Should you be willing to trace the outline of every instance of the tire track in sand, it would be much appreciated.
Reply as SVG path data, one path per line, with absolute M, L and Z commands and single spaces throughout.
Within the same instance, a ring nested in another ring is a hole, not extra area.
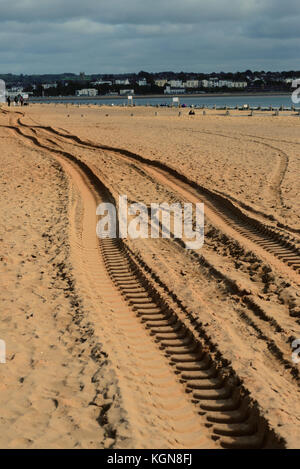
M 193 407 L 184 394 L 179 383 L 175 380 L 166 360 L 161 355 L 153 342 L 145 333 L 143 327 L 137 322 L 134 314 L 112 283 L 107 272 L 95 233 L 97 197 L 91 193 L 86 176 L 70 163 L 60 158 L 61 164 L 79 191 L 84 206 L 80 231 L 76 227 L 76 211 L 73 210 L 71 226 L 71 240 L 73 248 L 73 263 L 81 280 L 84 290 L 91 299 L 92 306 L 98 309 L 97 304 L 102 303 L 104 309 L 110 310 L 101 321 L 102 336 L 105 335 L 106 348 L 111 351 L 110 356 L 113 362 L 118 364 L 118 370 L 119 380 L 127 409 L 132 421 L 137 440 L 142 447 L 150 447 L 158 445 L 160 447 L 205 447 L 213 446 L 202 427 L 203 423 L 199 419 Z M 120 344 L 126 344 L 124 350 Z M 143 372 L 147 368 L 147 375 Z M 98 296 L 97 291 L 102 292 Z M 125 375 L 123 370 L 128 371 Z M 94 319 L 99 321 L 100 317 Z
M 126 150 L 84 141 L 78 136 L 63 134 L 59 131 L 50 127 L 38 126 L 34 128 L 60 136 L 66 140 L 75 142 L 85 147 L 108 151 L 121 158 L 133 161 L 152 177 L 181 196 L 185 200 L 196 202 L 201 201 L 205 203 L 206 215 L 214 225 L 222 231 L 243 244 L 280 270 L 286 275 L 292 276 L 296 282 L 300 283 L 300 251 L 297 240 L 291 240 L 290 236 L 269 226 L 246 214 L 231 201 L 224 196 L 196 183 L 174 169 L 158 161 L 149 159 Z M 28 125 L 20 123 L 24 129 Z
M 255 136 L 240 134 L 245 142 L 249 141 L 266 147 L 276 152 L 277 159 L 276 163 L 273 167 L 270 179 L 266 184 L 266 191 L 270 193 L 270 195 L 275 202 L 283 209 L 284 205 L 281 187 L 286 173 L 288 168 L 289 162 L 289 158 L 288 154 L 281 149 L 275 146 L 265 142 L 257 140 Z M 198 130 L 193 132 L 222 137 L 240 141 L 240 137 L 235 136 L 217 132 L 213 132 L 208 130 Z M 264 137 L 258 137 L 262 139 Z
M 96 235 L 96 208 L 101 198 L 83 171 L 61 154 L 54 152 L 55 156 L 70 179 L 72 190 L 77 193 L 83 207 L 80 227 L 78 223 L 78 202 L 70 208 L 70 240 L 72 251 L 72 265 L 74 265 L 74 275 L 88 301 L 95 324 L 95 329 L 102 339 L 117 374 L 122 396 L 136 442 L 138 448 L 218 448 L 207 429 L 205 418 L 199 414 L 169 364 L 169 359 L 160 351 L 159 347 L 147 332 L 141 322 L 137 320 L 135 312 L 122 296 L 109 277 Z M 50 148 L 44 148 L 53 155 Z
M 168 374 L 165 399 L 170 400 L 171 395 L 179 399 L 171 405 L 177 407 L 179 402 L 187 404 L 194 403 L 198 412 L 192 412 L 190 422 L 185 409 L 177 432 L 183 439 L 183 435 L 189 440 L 188 447 L 199 447 L 205 435 L 209 434 L 224 447 L 239 448 L 279 447 L 283 445 L 268 428 L 267 422 L 261 417 L 255 404 L 250 402 L 233 371 L 228 375 L 227 363 L 221 361 L 211 354 L 204 338 L 199 337 L 199 333 L 188 319 L 186 311 L 180 312 L 170 309 L 139 268 L 122 243 L 112 240 L 102 241 L 100 245 L 106 269 L 101 264 L 92 243 L 97 243 L 95 233 L 95 223 L 91 224 L 91 218 L 95 216 L 96 203 L 92 208 L 91 198 L 97 199 L 103 190 L 103 185 L 90 167 L 69 153 L 42 143 L 36 135 L 27 134 L 15 127 L 19 135 L 46 150 L 54 153 L 76 184 L 80 185 L 80 177 L 84 182 L 81 192 L 89 216 L 83 221 L 81 238 L 84 250 L 85 268 L 80 268 L 84 276 L 89 276 L 88 285 L 95 280 L 106 296 L 108 304 L 117 305 L 116 318 L 110 316 L 109 327 L 105 329 L 113 342 L 116 335 L 112 331 L 114 322 L 125 327 L 123 337 L 128 349 L 129 341 L 129 329 L 136 333 L 133 339 L 134 370 L 140 369 L 142 376 L 142 390 L 145 386 L 145 363 L 139 368 L 136 362 L 139 356 L 137 352 L 138 339 L 142 347 L 143 361 L 147 357 L 151 364 L 155 361 L 159 362 L 159 369 L 165 379 Z M 184 386 L 180 388 L 178 380 L 171 381 L 169 361 Z M 159 348 L 150 340 L 145 352 L 145 339 L 154 336 L 159 344 Z M 159 381 L 155 387 L 155 399 L 152 399 L 152 405 L 157 404 L 157 392 L 161 392 Z M 124 351 L 118 342 L 119 360 Z M 143 323 L 150 332 L 150 337 L 144 334 Z M 126 300 L 126 304 L 119 296 L 116 286 Z M 106 270 L 114 282 L 108 281 Z M 76 255 L 79 250 L 78 237 Z M 185 398 L 191 394 L 191 401 Z M 163 363 L 167 366 L 163 373 Z M 110 200 L 111 196 L 101 200 Z M 174 440 L 178 442 L 178 435 Z M 169 415 L 170 408 L 165 416 Z

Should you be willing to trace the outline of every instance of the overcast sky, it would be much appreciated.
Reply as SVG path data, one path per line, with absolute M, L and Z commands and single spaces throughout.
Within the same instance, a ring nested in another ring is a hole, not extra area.
M 300 0 L 67 0 L 0 0 L 0 73 L 60 73 L 64 72 L 109 73 L 174 70 L 203 72 L 244 70 L 248 68 L 256 70 L 300 70 Z

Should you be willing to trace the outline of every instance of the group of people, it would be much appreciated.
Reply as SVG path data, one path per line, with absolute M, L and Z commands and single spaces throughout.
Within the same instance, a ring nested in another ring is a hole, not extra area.
M 14 105 L 19 105 L 19 103 L 22 107 L 24 104 L 24 99 L 22 95 L 18 95 L 20 96 L 15 96 L 13 100 L 13 102 L 16 104 Z M 7 98 L 7 103 L 9 107 L 10 107 L 12 100 L 9 95 Z

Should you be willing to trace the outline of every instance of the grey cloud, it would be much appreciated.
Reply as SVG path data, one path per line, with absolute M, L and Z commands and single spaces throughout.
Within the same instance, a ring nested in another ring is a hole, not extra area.
M 248 25 L 245 29 L 245 34 L 252 37 L 267 38 L 285 40 L 287 39 L 300 38 L 300 26 L 299 28 L 300 15 L 291 18 L 283 17 L 278 19 L 272 20 L 268 19 L 260 19 L 256 23 Z
M 156 71 L 168 69 L 196 71 L 233 70 L 251 68 L 277 69 L 298 68 L 300 1 L 290 0 L 283 3 L 278 0 L 213 0 L 209 1 L 199 0 L 97 0 L 63 0 L 16 0 L 9 2 L 5 0 L 0 7 L 0 72 L 45 73 L 84 70 L 89 73 L 117 73 L 144 69 Z
M 255 0 L 230 0 L 212 0 L 208 1 L 200 0 L 125 0 L 88 0 L 84 2 L 80 0 L 14 0 L 14 3 L 5 1 L 1 8 L 1 20 L 17 20 L 25 22 L 40 21 L 61 21 L 71 18 L 92 18 L 102 23 L 117 24 L 137 24 L 141 23 L 154 24 L 158 22 L 181 23 L 196 23 L 200 21 L 214 20 L 225 21 L 233 19 L 237 20 L 254 12 L 258 4 Z

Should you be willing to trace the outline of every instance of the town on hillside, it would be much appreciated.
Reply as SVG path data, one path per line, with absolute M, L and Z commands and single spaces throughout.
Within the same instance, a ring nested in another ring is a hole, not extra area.
M 293 82 L 300 78 L 300 71 L 272 72 L 246 70 L 245 72 L 227 73 L 223 72 L 206 74 L 200 73 L 171 72 L 151 73 L 143 71 L 136 74 L 96 74 L 88 75 L 83 72 L 76 74 L 72 73 L 39 75 L 22 75 L 5 74 L 0 76 L 6 83 L 7 95 L 11 97 L 24 94 L 36 97 L 75 96 L 82 97 L 143 95 L 176 95 L 181 94 L 239 92 L 289 92 L 293 86 Z

